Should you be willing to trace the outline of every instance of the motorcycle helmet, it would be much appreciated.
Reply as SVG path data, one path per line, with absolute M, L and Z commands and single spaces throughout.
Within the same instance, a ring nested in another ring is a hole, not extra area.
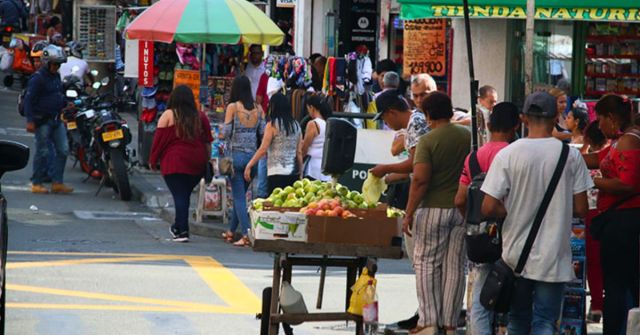
M 70 41 L 72 42 L 67 43 L 68 50 L 70 55 L 81 59 L 83 58 L 83 54 L 84 46 L 81 42 L 74 41 Z
M 50 39 L 51 44 L 53 44 L 61 47 L 65 45 L 65 41 L 63 35 L 59 33 L 55 33 Z
M 33 58 L 38 58 L 42 57 L 43 50 L 49 45 L 46 41 L 42 40 L 35 43 L 31 50 L 30 55 Z
M 50 63 L 59 64 L 66 63 L 67 59 L 66 55 L 61 47 L 54 45 L 49 45 L 43 49 L 41 59 L 43 64 L 48 64 Z

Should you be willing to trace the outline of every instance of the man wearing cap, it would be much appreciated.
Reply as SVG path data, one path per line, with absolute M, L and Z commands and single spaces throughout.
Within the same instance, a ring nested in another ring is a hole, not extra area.
M 385 124 L 395 131 L 406 129 L 404 148 L 409 152 L 409 157 L 404 161 L 399 163 L 378 165 L 369 172 L 378 177 L 382 177 L 389 174 L 408 174 L 412 172 L 414 155 L 417 144 L 420 137 L 428 132 L 428 128 L 426 118 L 424 114 L 418 110 L 411 110 L 406 100 L 395 90 L 388 90 L 379 94 L 375 101 L 378 112 L 373 120 L 383 120 Z M 405 234 L 405 247 L 410 261 L 413 265 L 413 236 Z M 407 329 L 414 328 L 418 320 L 417 314 L 407 320 L 402 321 L 397 324 L 402 328 Z
M 586 164 L 577 149 L 571 149 L 562 175 L 545 215 L 525 266 L 515 288 L 509 314 L 508 333 L 512 335 L 526 334 L 549 335 L 556 333 L 557 320 L 560 313 L 565 284 L 574 278 L 570 241 L 572 217 L 584 217 L 588 209 L 586 191 L 593 186 Z M 560 157 L 562 143 L 551 136 L 558 116 L 555 98 L 546 92 L 537 92 L 527 97 L 525 102 L 523 120 L 529 131 L 527 138 L 519 140 L 499 152 L 494 159 L 481 189 L 486 195 L 482 205 L 482 213 L 489 217 L 504 218 L 502 233 L 503 248 L 502 259 L 513 269 L 517 263 L 537 212 Z

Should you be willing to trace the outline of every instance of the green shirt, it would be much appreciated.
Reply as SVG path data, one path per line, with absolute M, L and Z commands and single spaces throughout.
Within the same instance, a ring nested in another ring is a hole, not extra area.
M 425 135 L 421 137 L 417 145 L 414 160 L 414 166 L 423 163 L 430 164 L 432 171 L 431 178 L 426 192 L 420 206 L 422 208 L 455 208 L 454 198 L 457 192 L 459 179 L 462 171 L 465 159 L 470 151 L 470 143 L 471 139 L 470 132 L 466 127 L 454 124 L 448 124 L 434 129 Z

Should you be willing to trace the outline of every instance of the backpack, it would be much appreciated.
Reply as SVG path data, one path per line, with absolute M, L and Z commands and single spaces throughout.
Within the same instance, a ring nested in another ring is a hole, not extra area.
M 481 213 L 481 209 L 485 194 L 481 190 L 482 185 L 486 177 L 486 173 L 482 172 L 477 157 L 477 151 L 473 151 L 470 155 L 469 160 L 469 165 L 472 181 L 468 188 L 467 195 L 467 201 L 465 217 L 467 233 L 465 236 L 467 248 L 467 255 L 470 261 L 477 263 L 492 263 L 500 259 L 502 251 L 502 243 L 500 233 L 500 228 L 501 222 L 491 218 L 487 218 Z
M 20 116 L 25 117 L 26 117 L 24 109 L 24 102 L 27 92 L 28 88 L 28 84 L 27 87 L 23 88 L 19 95 L 18 94 L 17 105 L 17 109 Z M 32 81 L 30 80 L 35 76 L 37 72 L 35 72 L 30 76 L 28 81 Z

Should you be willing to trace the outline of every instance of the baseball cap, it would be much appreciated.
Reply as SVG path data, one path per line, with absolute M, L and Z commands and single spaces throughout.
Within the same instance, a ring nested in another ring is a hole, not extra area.
M 527 97 L 525 101 L 523 112 L 525 115 L 529 115 L 541 117 L 546 118 L 552 118 L 557 116 L 557 105 L 556 98 L 550 94 L 546 92 L 535 92 Z
M 390 109 L 394 109 L 403 112 L 408 110 L 409 106 L 406 101 L 402 96 L 398 95 L 397 90 L 392 89 L 381 92 L 375 100 L 376 104 L 377 112 L 373 120 L 376 121 L 380 120 L 383 114 Z

